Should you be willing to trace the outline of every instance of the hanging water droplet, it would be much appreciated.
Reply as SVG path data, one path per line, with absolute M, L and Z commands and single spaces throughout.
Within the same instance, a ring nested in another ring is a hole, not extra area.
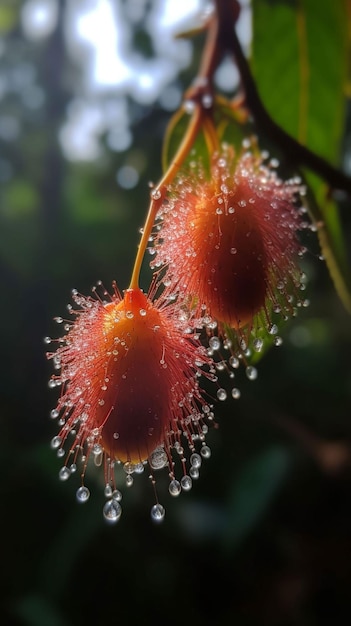
M 180 494 L 181 490 L 181 486 L 179 481 L 174 479 L 169 483 L 169 493 L 174 497 L 178 496 Z
M 56 449 L 60 447 L 62 440 L 63 439 L 59 436 L 55 436 L 51 441 L 51 445 L 50 443 L 52 449 Z
M 190 476 L 186 475 L 184 475 L 181 480 L 181 486 L 184 491 L 189 491 L 192 487 L 192 480 Z
M 124 471 L 129 475 L 133 473 L 135 469 L 135 465 L 134 464 L 130 462 L 125 462 L 123 466 Z
M 59 474 L 59 479 L 62 481 L 67 481 L 71 474 L 70 469 L 66 466 L 64 466 L 60 469 Z
M 103 515 L 106 521 L 110 523 L 115 523 L 119 520 L 121 516 L 122 510 L 121 506 L 118 501 L 114 499 L 109 499 L 105 504 L 103 508 Z
M 199 471 L 196 467 L 192 466 L 189 471 L 190 477 L 195 480 L 199 478 Z
M 158 523 L 162 522 L 165 516 L 165 510 L 163 506 L 161 504 L 157 503 L 158 504 L 153 505 L 151 509 L 151 517 L 154 522 Z
M 156 470 L 161 469 L 167 465 L 168 459 L 165 450 L 161 447 L 157 447 L 151 454 L 149 458 L 149 462 L 151 467 Z
M 222 401 L 226 400 L 227 396 L 227 392 L 222 388 L 221 388 L 217 390 L 217 398 L 221 401 Z
M 239 399 L 241 395 L 241 393 L 239 389 L 235 387 L 233 388 L 232 389 L 231 394 L 234 400 L 235 399 Z
M 278 326 L 276 324 L 272 324 L 270 328 L 269 329 L 269 333 L 273 335 L 277 334 L 278 330 Z
M 219 350 L 221 346 L 221 344 L 220 339 L 216 336 L 214 336 L 209 339 L 209 345 L 212 350 Z
M 81 486 L 76 492 L 76 498 L 78 502 L 83 503 L 87 502 L 90 496 L 90 492 L 88 488 L 84 486 Z
M 190 461 L 191 465 L 195 468 L 199 468 L 201 465 L 202 461 L 201 456 L 197 453 L 193 453 L 190 457 Z
M 263 340 L 260 338 L 256 338 L 253 342 L 253 347 L 256 352 L 260 352 L 262 350 L 263 344 Z
M 234 356 L 231 356 L 229 360 L 229 364 L 235 369 L 239 368 L 240 364 L 240 362 L 238 358 Z
M 237 253 L 237 249 L 234 247 L 233 246 L 230 250 L 230 252 L 233 256 L 234 255 Z
M 55 419 L 59 417 L 59 411 L 56 409 L 52 409 L 50 413 L 50 417 L 53 419 Z
M 106 498 L 111 498 L 112 494 L 112 488 L 110 484 L 106 484 L 104 491 L 104 494 Z
M 205 459 L 206 459 L 210 458 L 211 454 L 211 450 L 209 446 L 205 445 L 203 445 L 200 451 L 201 456 Z
M 122 499 L 122 494 L 119 490 L 115 489 L 112 493 L 112 499 L 118 501 L 119 503 Z
M 127 475 L 126 478 L 126 486 L 128 487 L 132 487 L 134 481 L 132 476 L 131 475 Z
M 282 337 L 278 336 L 275 336 L 274 340 L 274 344 L 275 346 L 279 346 L 283 344 L 283 340 Z
M 246 369 L 246 375 L 249 380 L 253 380 L 257 379 L 258 373 L 257 369 L 255 367 L 251 366 L 247 366 Z

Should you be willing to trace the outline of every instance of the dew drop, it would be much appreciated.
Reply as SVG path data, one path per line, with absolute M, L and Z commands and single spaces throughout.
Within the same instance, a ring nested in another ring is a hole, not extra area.
M 221 344 L 220 339 L 216 336 L 214 336 L 209 339 L 209 345 L 212 350 L 219 350 L 221 346 Z
M 241 395 L 241 393 L 239 389 L 235 387 L 233 388 L 232 389 L 231 394 L 234 400 L 235 399 L 239 399 Z
M 227 397 L 227 393 L 225 389 L 221 388 L 217 390 L 217 398 L 221 401 L 227 400 L 226 399 Z
M 152 468 L 153 469 L 158 470 L 156 469 L 161 469 L 167 465 L 167 456 L 163 448 L 161 447 L 157 447 L 151 454 L 149 458 L 149 463 Z
M 127 475 L 126 478 L 126 486 L 128 487 L 132 487 L 134 481 L 132 476 L 131 475 Z
M 273 335 L 277 334 L 278 330 L 278 326 L 276 324 L 272 324 L 270 328 L 269 327 L 269 332 L 272 336 Z
M 153 200 L 159 200 L 161 197 L 161 191 L 157 188 L 156 188 L 152 190 L 150 195 Z
M 256 352 L 260 352 L 262 350 L 263 344 L 263 340 L 260 338 L 256 338 L 253 342 L 253 347 Z
M 112 493 L 112 499 L 118 502 L 120 502 L 122 499 L 122 494 L 119 490 L 115 489 Z
M 196 467 L 192 466 L 189 471 L 190 477 L 195 480 L 199 478 L 199 471 Z
M 202 104 L 205 109 L 208 109 L 212 107 L 213 103 L 213 98 L 211 94 L 204 94 L 202 98 Z
M 230 250 L 230 252 L 233 256 L 234 255 L 237 253 L 237 249 L 234 247 L 233 246 Z
M 103 515 L 106 521 L 112 524 L 117 522 L 121 516 L 122 510 L 121 506 L 118 501 L 114 499 L 109 499 L 105 504 L 103 508 Z
M 184 475 L 181 480 L 181 486 L 184 491 L 189 491 L 192 487 L 192 480 L 190 476 L 186 475 Z
M 140 309 L 139 312 L 140 316 L 142 316 L 142 317 L 146 316 L 146 310 L 144 309 Z
M 90 492 L 88 488 L 84 486 L 81 486 L 76 492 L 76 498 L 78 502 L 83 503 L 87 502 L 90 496 Z
M 283 341 L 282 337 L 278 336 L 275 336 L 274 340 L 274 344 L 275 346 L 279 346 L 282 345 Z
M 170 482 L 169 487 L 169 493 L 174 497 L 176 497 L 180 494 L 181 490 L 181 486 L 179 481 L 174 479 Z
M 206 459 L 210 458 L 211 454 L 211 450 L 208 445 L 203 445 L 200 451 L 201 456 L 205 459 Z
M 151 518 L 154 522 L 158 523 L 162 522 L 165 516 L 165 510 L 163 506 L 161 504 L 157 503 L 158 504 L 153 505 L 151 509 Z
M 253 380 L 257 379 L 258 373 L 257 369 L 255 367 L 251 366 L 247 366 L 246 369 L 246 375 L 249 380 Z
M 190 462 L 193 468 L 199 468 L 201 465 L 202 461 L 201 456 L 197 453 L 193 453 L 190 457 Z
M 60 436 L 56 436 L 51 440 L 51 444 L 50 444 L 52 449 L 56 449 L 60 447 L 62 440 Z
M 236 369 L 239 368 L 240 364 L 240 362 L 238 358 L 234 356 L 231 356 L 229 360 L 229 364 L 230 364 L 232 368 Z
M 112 488 L 110 484 L 106 484 L 104 491 L 104 494 L 106 498 L 111 498 L 112 494 Z
M 59 479 L 62 481 L 66 481 L 70 477 L 71 473 L 70 469 L 66 466 L 64 466 L 60 469 L 59 474 Z

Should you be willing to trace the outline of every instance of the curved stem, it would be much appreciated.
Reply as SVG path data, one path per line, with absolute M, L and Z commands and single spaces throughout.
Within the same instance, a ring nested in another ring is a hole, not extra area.
M 167 190 L 167 186 L 174 177 L 189 153 L 195 140 L 201 125 L 203 112 L 200 106 L 196 106 L 189 123 L 189 125 L 178 150 L 170 166 L 159 183 L 151 192 L 151 201 L 149 209 L 138 250 L 132 274 L 130 285 L 129 289 L 135 289 L 139 288 L 139 280 L 142 263 L 147 248 L 157 212 L 163 200 Z

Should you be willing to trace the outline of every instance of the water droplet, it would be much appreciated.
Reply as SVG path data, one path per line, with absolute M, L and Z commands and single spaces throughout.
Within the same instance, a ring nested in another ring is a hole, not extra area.
M 49 344 L 50 344 L 52 340 L 51 338 L 47 336 L 47 337 L 44 338 L 44 343 L 48 345 Z
M 130 462 L 125 462 L 123 466 L 124 471 L 129 475 L 133 473 L 135 469 L 135 465 L 134 464 Z
M 272 325 L 269 329 L 269 333 L 273 335 L 277 334 L 278 330 L 278 326 L 276 324 L 272 324 Z
M 183 104 L 185 112 L 188 114 L 192 114 L 194 112 L 195 108 L 196 105 L 194 101 L 190 100 L 186 100 Z
M 184 491 L 189 491 L 192 487 L 192 480 L 190 476 L 186 475 L 184 475 L 181 480 L 181 486 Z
M 200 451 L 201 456 L 205 459 L 206 459 L 210 458 L 211 454 L 211 450 L 208 445 L 203 445 Z
M 195 480 L 199 478 L 199 471 L 196 467 L 192 466 L 189 471 L 190 477 Z
M 204 108 L 208 109 L 212 107 L 213 103 L 213 98 L 211 94 L 204 94 L 202 98 L 202 104 Z
M 209 345 L 212 350 L 219 350 L 221 346 L 221 344 L 220 339 L 216 336 L 214 336 L 209 339 Z
M 112 499 L 118 501 L 119 503 L 122 499 L 122 494 L 119 490 L 115 489 L 112 493 Z
M 249 380 L 253 380 L 257 379 L 258 373 L 257 369 L 255 367 L 251 366 L 247 366 L 246 369 L 246 375 Z
M 153 521 L 158 523 L 162 522 L 165 516 L 165 510 L 163 506 L 161 504 L 157 503 L 158 504 L 153 505 L 151 509 L 151 517 Z
M 217 398 L 221 401 L 227 400 L 226 399 L 227 397 L 227 393 L 225 389 L 221 388 L 217 390 Z
M 263 340 L 260 338 L 256 338 L 253 342 L 253 347 L 256 352 L 260 352 L 262 350 L 263 344 Z
M 234 356 L 231 356 L 229 360 L 229 364 L 235 369 L 239 368 L 240 364 L 240 362 L 238 358 Z
M 126 478 L 126 486 L 128 487 L 132 487 L 134 481 L 132 476 L 131 475 L 127 475 Z
M 141 462 L 140 462 L 135 465 L 134 473 L 135 472 L 137 474 L 142 474 L 144 471 L 144 464 Z
M 167 465 L 168 460 L 165 451 L 162 447 L 157 447 L 151 454 L 149 458 L 149 463 L 152 468 L 153 469 L 158 470 L 156 469 L 161 469 Z
M 90 496 L 90 492 L 88 488 L 84 486 L 81 486 L 76 492 L 76 498 L 78 502 L 83 503 L 87 502 Z
M 282 337 L 278 336 L 277 335 L 274 339 L 274 344 L 275 346 L 279 346 L 282 345 L 283 341 Z
M 126 318 L 131 319 L 135 316 L 134 315 L 132 311 L 127 311 L 126 314 Z
M 52 449 L 56 449 L 60 447 L 62 440 L 63 439 L 59 436 L 55 436 L 51 441 L 51 445 L 50 443 Z
M 178 480 L 173 479 L 170 483 L 169 486 L 169 493 L 174 497 L 178 496 L 180 494 L 181 490 L 181 486 Z
M 237 253 L 237 249 L 234 247 L 233 246 L 230 250 L 230 252 L 233 256 L 234 255 Z
M 59 474 L 59 479 L 63 481 L 67 481 L 71 474 L 71 473 L 70 469 L 66 466 L 64 466 L 60 469 Z
M 159 200 L 161 197 L 161 191 L 157 188 L 156 188 L 152 190 L 150 195 L 153 200 Z
M 119 520 L 121 516 L 122 510 L 121 506 L 118 501 L 114 499 L 109 499 L 105 504 L 103 508 L 103 515 L 106 521 L 110 523 L 115 523 Z
M 146 310 L 144 309 L 140 309 L 139 312 L 140 316 L 142 316 L 142 317 L 146 316 Z
M 190 461 L 191 465 L 195 468 L 199 468 L 201 465 L 202 461 L 201 456 L 197 453 L 193 453 L 190 457 Z
M 104 494 L 106 498 L 111 498 L 112 494 L 112 488 L 110 484 L 106 484 L 104 491 Z
M 239 399 L 241 395 L 241 393 L 239 389 L 235 387 L 233 388 L 232 389 L 231 394 L 234 400 L 235 399 Z
M 230 214 L 234 214 L 235 212 L 235 208 L 231 206 L 228 208 L 228 213 Z

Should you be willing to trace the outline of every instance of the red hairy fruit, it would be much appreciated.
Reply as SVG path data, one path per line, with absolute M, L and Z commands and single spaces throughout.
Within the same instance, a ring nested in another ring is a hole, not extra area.
M 77 455 L 82 448 L 89 454 L 98 448 L 107 457 L 124 463 L 135 464 L 146 461 L 160 445 L 170 459 L 170 449 L 178 439 L 178 431 L 190 438 L 202 416 L 198 406 L 201 401 L 197 374 L 199 370 L 195 363 L 201 355 L 202 363 L 207 360 L 199 343 L 184 334 L 184 323 L 175 314 L 171 306 L 157 306 L 139 289 L 128 289 L 122 299 L 116 294 L 107 302 L 84 297 L 75 292 L 73 297 L 80 310 L 72 312 L 78 316 L 75 322 L 68 326 L 68 333 L 55 353 L 49 355 L 61 370 L 60 376 L 52 376 L 51 385 L 62 384 L 62 394 L 55 412 L 64 423 L 59 434 L 60 444 L 73 429 L 76 435 L 69 454 Z
M 272 164 L 266 165 L 261 155 L 255 156 L 250 150 L 236 158 L 229 149 L 214 158 L 209 178 L 198 164 L 187 176 L 183 176 L 170 188 L 168 197 L 158 216 L 161 223 L 155 238 L 156 266 L 166 265 L 164 281 L 168 289 L 197 301 L 199 307 L 205 306 L 207 314 L 219 321 L 236 329 L 251 325 L 255 315 L 266 307 L 268 299 L 273 306 L 289 295 L 287 291 L 291 284 L 298 286 L 300 282 L 297 258 L 302 249 L 297 238 L 297 232 L 302 226 L 301 210 L 296 204 L 303 189 L 297 180 L 283 182 L 278 176 Z

